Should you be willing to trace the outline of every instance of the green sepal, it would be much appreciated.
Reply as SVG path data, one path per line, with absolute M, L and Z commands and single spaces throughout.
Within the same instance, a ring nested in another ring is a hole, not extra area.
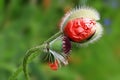
M 53 56 L 54 55 L 48 52 L 43 52 L 40 56 L 40 62 L 43 63 L 49 63 L 47 62 L 53 63 L 55 61 L 55 57 Z
M 51 45 L 50 43 L 50 49 L 59 53 L 63 52 L 62 51 L 62 39 L 63 38 L 59 37 L 53 41 Z

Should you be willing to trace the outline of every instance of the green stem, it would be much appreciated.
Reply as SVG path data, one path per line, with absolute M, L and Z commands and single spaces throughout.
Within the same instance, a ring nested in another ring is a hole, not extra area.
M 32 55 L 32 53 L 36 53 L 35 52 L 43 49 L 44 47 L 44 45 L 40 45 L 40 46 L 33 48 L 32 48 L 26 52 L 26 54 L 23 60 L 23 71 L 26 78 L 26 80 L 29 80 L 29 77 L 27 69 L 27 65 L 30 55 Z
M 61 35 L 63 33 L 59 31 L 60 32 L 58 32 L 54 35 L 44 42 L 45 43 L 49 43 L 50 42 Z
M 38 55 L 38 53 L 33 55 L 33 53 L 37 52 L 37 51 L 42 51 L 47 48 L 47 44 L 49 44 L 52 41 L 58 37 L 62 34 L 61 32 L 56 33 L 57 33 L 44 42 L 42 45 L 34 47 L 30 49 L 26 53 L 24 57 L 22 66 L 21 66 L 16 70 L 16 72 L 9 78 L 9 80 L 15 80 L 16 78 L 20 74 L 20 72 L 22 72 L 22 69 L 26 78 L 26 80 L 29 80 L 29 75 L 28 76 L 27 65 L 30 62 Z M 29 59 L 29 57 L 31 58 Z M 32 55 L 32 56 L 31 55 Z M 31 56 L 31 57 L 30 56 Z

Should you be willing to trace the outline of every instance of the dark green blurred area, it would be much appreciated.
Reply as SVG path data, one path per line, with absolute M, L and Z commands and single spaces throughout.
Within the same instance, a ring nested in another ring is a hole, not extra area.
M 74 8 L 85 3 L 85 4 L 94 8 L 100 12 L 101 18 L 100 22 L 103 26 L 104 30 L 104 34 L 102 38 L 93 44 L 91 44 L 87 47 L 78 47 L 74 45 L 71 54 L 71 58 L 68 66 L 63 67 L 61 68 L 57 71 L 53 71 L 46 65 L 41 65 L 39 61 L 39 59 L 36 59 L 29 65 L 32 78 L 32 80 L 120 80 L 120 1 L 118 0 L 81 0 L 28 0 L 0 0 L 0 80 L 7 80 L 22 62 L 23 57 L 24 57 L 26 50 L 27 50 L 32 47 L 38 45 L 42 43 L 57 32 L 59 31 L 58 24 L 60 20 L 63 16 L 65 12 L 66 11 L 70 9 L 68 8 Z M 18 76 L 18 80 L 24 80 L 23 72 Z

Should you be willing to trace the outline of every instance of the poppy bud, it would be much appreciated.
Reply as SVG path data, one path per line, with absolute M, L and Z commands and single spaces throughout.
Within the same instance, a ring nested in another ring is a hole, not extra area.
M 75 42 L 82 42 L 88 39 L 89 38 L 95 33 L 96 29 L 96 22 L 94 20 L 87 18 L 78 18 L 68 21 L 64 29 L 64 34 L 70 38 L 70 40 L 74 41 Z
M 64 35 L 68 37 L 71 41 L 79 43 L 90 43 L 96 40 L 101 37 L 101 35 L 103 30 L 101 25 L 97 21 L 100 19 L 99 14 L 97 11 L 91 8 L 86 7 L 82 7 L 77 9 L 72 10 L 69 12 L 65 14 L 65 15 L 62 19 L 60 24 L 60 28 L 61 32 L 63 32 Z

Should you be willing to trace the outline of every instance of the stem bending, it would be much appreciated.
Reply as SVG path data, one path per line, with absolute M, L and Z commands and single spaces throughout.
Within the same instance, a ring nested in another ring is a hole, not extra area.
M 36 53 L 35 52 L 43 49 L 44 47 L 44 45 L 40 45 L 40 46 L 33 48 L 32 48 L 26 52 L 26 54 L 23 60 L 23 71 L 26 78 L 26 80 L 29 80 L 29 77 L 27 69 L 27 65 L 29 58 L 32 54 L 32 53 Z
M 41 45 L 40 46 L 37 46 L 30 49 L 26 52 L 25 56 L 24 55 L 23 64 L 17 69 L 16 72 L 13 73 L 13 75 L 9 78 L 9 80 L 15 80 L 20 73 L 21 72 L 23 71 L 24 73 L 26 80 L 29 80 L 29 75 L 28 75 L 27 64 L 30 63 L 34 58 L 37 57 L 37 56 L 40 53 L 32 54 L 38 51 L 44 51 L 47 48 L 47 44 L 49 44 L 49 43 L 58 37 L 63 33 L 59 31 L 58 33 L 57 33 L 48 39 L 48 40 L 47 40 Z M 31 55 L 32 55 L 32 56 Z M 30 56 L 31 56 L 31 57 Z M 29 58 L 30 57 L 30 58 Z

